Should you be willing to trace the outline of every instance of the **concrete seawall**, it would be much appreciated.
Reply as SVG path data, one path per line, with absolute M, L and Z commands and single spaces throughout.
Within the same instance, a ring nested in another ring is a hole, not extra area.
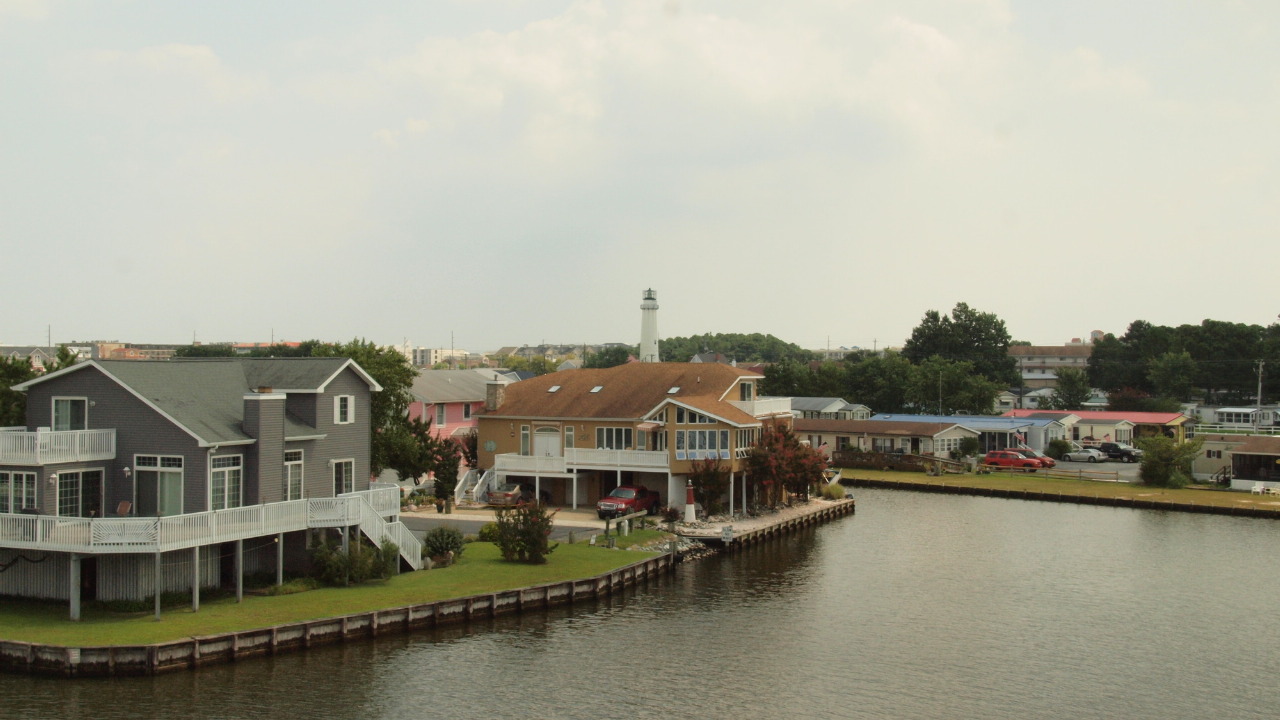
M 279 653 L 299 651 L 317 645 L 360 640 L 482 618 L 597 599 L 675 569 L 672 555 L 654 556 L 598 576 L 446 600 L 205 637 L 195 637 L 155 644 L 130 646 L 70 647 L 0 640 L 0 671 L 75 677 L 147 675 L 198 668 L 202 666 Z
M 727 536 L 721 530 L 712 529 L 704 531 L 680 532 L 681 537 L 700 541 L 710 546 L 720 548 L 729 553 L 768 539 L 788 534 L 804 527 L 823 523 L 856 513 L 856 503 L 852 498 L 840 501 L 819 504 L 815 502 L 805 505 L 798 505 L 775 516 L 765 516 L 737 526 L 726 525 L 734 528 Z
M 951 494 L 956 494 L 1015 499 L 1160 510 L 1280 519 L 1280 510 L 1260 508 L 1202 505 L 1137 498 L 1108 497 L 1040 492 L 1036 491 L 977 488 L 961 486 L 859 478 L 844 478 L 841 483 L 847 486 Z

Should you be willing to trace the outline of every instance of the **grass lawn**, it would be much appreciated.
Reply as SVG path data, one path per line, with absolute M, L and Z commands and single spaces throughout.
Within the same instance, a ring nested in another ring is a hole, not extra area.
M 247 595 L 239 605 L 234 598 L 207 601 L 202 597 L 200 610 L 193 613 L 189 606 L 163 609 L 161 621 L 155 621 L 153 612 L 131 614 L 111 612 L 85 604 L 80 622 L 69 621 L 67 602 L 0 601 L 0 639 L 72 646 L 139 645 L 197 636 L 203 636 L 397 607 L 599 575 L 649 556 L 638 553 L 610 551 L 584 544 L 560 544 L 542 566 L 503 562 L 494 544 L 477 542 L 468 544 L 460 561 L 450 568 L 405 573 L 384 581 L 343 588 L 327 588 L 280 596 Z
M 842 478 L 861 478 L 927 485 L 940 485 L 1008 490 L 1095 497 L 1122 498 L 1225 507 L 1248 507 L 1280 511 L 1280 502 L 1275 496 L 1258 495 L 1206 486 L 1195 486 L 1179 489 L 1151 487 L 1139 484 L 1048 477 L 1042 474 L 993 472 L 989 474 L 961 474 L 932 477 L 922 473 L 851 469 L 842 469 Z

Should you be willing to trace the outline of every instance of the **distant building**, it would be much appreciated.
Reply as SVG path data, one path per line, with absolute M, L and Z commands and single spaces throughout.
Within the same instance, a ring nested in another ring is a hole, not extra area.
M 1015 360 L 1024 386 L 1031 389 L 1057 386 L 1057 372 L 1063 368 L 1087 369 L 1093 347 L 1092 343 L 1076 342 L 1059 346 L 1037 346 L 1011 345 L 1008 349 L 1007 355 Z

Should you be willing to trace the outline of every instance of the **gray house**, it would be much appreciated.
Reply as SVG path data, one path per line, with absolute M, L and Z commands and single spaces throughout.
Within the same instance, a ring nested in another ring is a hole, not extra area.
M 352 360 L 341 358 L 218 358 L 164 361 L 88 361 L 13 387 L 27 394 L 27 427 L 0 429 L 0 568 L 0 595 L 69 600 L 73 617 L 78 617 L 80 599 L 141 600 L 160 593 L 191 590 L 193 606 L 198 607 L 200 587 L 242 586 L 244 573 L 275 572 L 277 579 L 306 565 L 308 539 L 325 528 L 340 529 L 345 542 L 356 528 L 377 544 L 387 538 L 401 546 L 404 563 L 420 568 L 420 544 L 398 520 L 399 489 L 370 486 L 370 398 L 381 386 Z

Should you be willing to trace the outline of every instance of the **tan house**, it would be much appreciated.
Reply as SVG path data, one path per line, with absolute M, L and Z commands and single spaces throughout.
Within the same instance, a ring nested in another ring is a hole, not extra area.
M 848 450 L 883 452 L 901 452 L 913 454 L 948 456 L 952 450 L 959 450 L 960 441 L 966 437 L 979 438 L 979 431 L 951 422 L 813 419 L 795 419 L 793 430 L 801 440 L 807 440 L 810 446 L 821 450 L 829 457 L 833 451 Z
M 575 507 L 593 503 L 619 485 L 638 485 L 660 493 L 662 505 L 684 508 L 687 476 L 696 460 L 717 459 L 731 474 L 730 503 L 741 502 L 746 456 L 766 426 L 791 426 L 790 397 L 759 398 L 756 391 L 763 374 L 718 363 L 631 363 L 605 369 L 575 369 L 548 374 L 503 387 L 490 384 L 485 413 L 478 417 L 479 464 L 485 471 L 478 483 L 463 492 L 478 499 L 485 489 L 506 482 L 527 483 L 536 494 L 554 504 Z

